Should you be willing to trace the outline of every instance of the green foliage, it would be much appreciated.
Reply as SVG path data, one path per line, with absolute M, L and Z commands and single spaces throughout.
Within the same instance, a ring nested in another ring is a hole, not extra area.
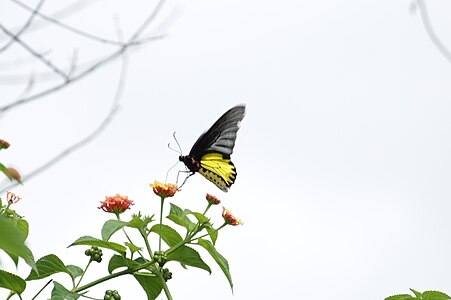
M 193 231 L 196 225 L 196 224 L 191 221 L 187 216 L 187 212 L 183 210 L 175 204 L 171 203 L 170 206 L 170 212 L 167 218 L 177 224 L 184 227 L 189 231 Z
M 10 255 L 17 264 L 17 260 L 14 260 L 13 256 L 17 256 L 23 258 L 26 263 L 32 267 L 35 265 L 33 254 L 25 244 L 25 240 L 28 234 L 28 224 L 21 221 L 15 222 L 10 218 L 0 215 L 0 248 Z M 25 227 L 25 223 L 27 224 Z
M 146 274 L 141 273 L 137 273 L 133 275 L 145 292 L 148 300 L 152 300 L 156 299 L 161 292 L 163 288 L 163 284 L 159 278 L 154 275 L 146 273 Z
M 26 287 L 26 283 L 22 278 L 18 276 L 2 270 L 0 270 L 0 286 L 1 288 L 5 288 L 17 294 L 21 294 L 25 289 Z
M 223 272 L 227 279 L 232 290 L 233 292 L 233 285 L 231 276 L 228 262 L 215 248 L 212 243 L 207 240 L 202 239 L 198 239 L 198 244 L 207 250 L 209 254 L 210 254 L 219 266 Z
M 64 287 L 64 286 L 57 282 L 52 282 L 54 283 L 54 287 L 51 293 L 51 300 L 74 300 L 78 299 L 81 295 L 71 292 Z
M 435 300 L 450 300 L 451 298 L 451 297 L 444 293 L 439 291 L 426 291 L 422 293 L 419 292 L 413 289 L 410 289 L 414 295 L 414 296 L 407 294 L 400 294 L 391 296 L 384 299 L 385 300 L 401 300 L 414 299 Z
M 36 270 L 32 270 L 26 279 L 28 281 L 40 279 L 45 278 L 53 274 L 62 272 L 66 273 L 72 277 L 73 274 L 71 272 L 57 256 L 53 254 L 50 254 L 39 259 L 36 263 Z
M 166 225 L 155 224 L 150 230 L 150 231 L 160 235 L 160 229 L 161 231 L 161 237 L 166 244 L 170 247 L 174 246 L 182 242 L 183 240 L 179 233 L 177 231 Z
M 101 231 L 102 239 L 102 240 L 107 241 L 108 241 L 113 234 L 124 227 L 128 225 L 128 222 L 124 222 L 119 220 L 109 220 L 104 223 L 104 224 Z
M 14 294 L 23 294 L 26 287 L 26 281 L 41 280 L 58 273 L 65 273 L 70 276 L 73 286 L 69 288 L 58 282 L 53 283 L 50 300 L 74 300 L 86 295 L 90 287 L 120 276 L 129 275 L 133 276 L 142 288 L 148 299 L 157 299 L 163 290 L 167 297 L 171 298 L 167 282 L 173 277 L 170 264 L 179 263 L 184 267 L 195 267 L 206 271 L 211 274 L 212 270 L 203 260 L 200 253 L 188 245 L 198 245 L 203 252 L 212 256 L 223 272 L 233 288 L 228 262 L 216 249 L 214 245 L 218 236 L 218 230 L 224 228 L 225 224 L 215 229 L 206 214 L 210 206 L 202 213 L 180 208 L 176 204 L 171 204 L 170 214 L 166 218 L 187 230 L 184 238 L 177 230 L 165 224 L 155 224 L 150 227 L 153 217 L 143 216 L 139 213 L 133 216 L 129 221 L 115 220 L 107 220 L 101 228 L 101 239 L 90 236 L 82 236 L 68 246 L 92 246 L 83 250 L 88 257 L 85 269 L 74 265 L 67 265 L 59 258 L 53 254 L 46 255 L 34 263 L 33 256 L 24 243 L 28 236 L 29 228 L 28 223 L 8 207 L 14 202 L 10 200 L 5 207 L 0 205 L 0 247 L 17 263 L 20 256 L 34 266 L 25 280 L 16 275 L 0 270 L 0 287 L 8 289 Z M 92 282 L 80 285 L 88 268 L 93 261 L 101 262 L 103 254 L 102 249 L 114 250 L 115 254 L 110 257 L 107 268 L 108 274 Z M 148 239 L 150 233 L 156 234 L 159 239 L 158 248 L 153 248 Z M 109 240 L 118 236 L 119 232 L 124 234 L 123 245 Z M 142 239 L 141 243 L 134 242 L 129 236 L 138 236 Z M 138 235 L 128 235 L 127 231 L 135 231 Z M 211 241 L 202 238 L 209 237 Z M 50 298 L 44 296 L 39 298 Z M 116 298 L 120 297 L 118 293 Z
M 195 250 L 189 247 L 185 246 L 181 246 L 174 251 L 167 255 L 168 262 L 169 261 L 177 261 L 185 265 L 191 266 L 203 269 L 207 271 L 211 274 L 211 270 L 209 266 L 202 260 L 198 252 Z
M 125 255 L 126 249 L 126 247 L 113 242 L 106 241 L 94 238 L 94 237 L 87 236 L 83 236 L 78 239 L 70 245 L 69 246 L 69 247 L 77 245 L 83 245 L 96 246 L 102 248 L 109 249 L 117 252 L 121 254 L 121 255 Z

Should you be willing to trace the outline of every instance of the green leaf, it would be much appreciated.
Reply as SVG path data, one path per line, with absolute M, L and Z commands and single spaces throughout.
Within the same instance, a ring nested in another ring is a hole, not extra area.
M 34 268 L 35 264 L 33 254 L 24 243 L 24 229 L 23 224 L 25 223 L 20 223 L 19 227 L 15 226 L 14 222 L 10 219 L 4 216 L 0 216 L 0 249 L 3 249 L 5 252 L 13 254 L 23 258 L 27 264 Z
M 63 272 L 68 274 L 72 276 L 71 272 L 66 267 L 62 261 L 54 254 L 50 254 L 39 259 L 36 263 L 37 272 L 34 270 L 32 270 L 26 279 L 28 281 L 32 280 L 41 279 L 49 276 L 56 273 Z
M 401 294 L 397 295 L 394 295 L 386 298 L 383 300 L 401 300 L 414 299 L 418 299 L 416 298 L 415 298 L 408 294 Z
M 132 254 L 141 250 L 142 250 L 142 247 L 140 247 L 136 245 L 132 244 L 134 243 L 125 242 L 125 245 L 128 247 Z
M 134 276 L 139 283 L 142 287 L 146 294 L 148 300 L 152 300 L 156 299 L 161 292 L 163 288 L 163 286 L 160 280 L 155 275 L 146 273 L 147 274 L 139 273 L 135 273 Z
M 185 209 L 185 211 L 183 211 L 187 214 L 191 214 L 194 215 L 199 222 L 200 224 L 209 222 L 209 219 L 204 215 L 200 213 L 196 212 L 192 212 L 191 210 Z
M 218 230 L 215 229 L 211 226 L 207 226 L 209 227 L 206 227 L 208 233 L 210 237 L 213 244 L 214 246 L 218 237 Z
M 115 255 L 111 257 L 111 258 L 108 265 L 108 271 L 111 275 L 114 270 L 115 270 L 122 267 L 126 267 L 127 268 L 139 266 L 139 263 L 132 260 L 119 255 Z
M 185 265 L 187 265 L 203 269 L 207 271 L 211 274 L 211 270 L 209 266 L 202 260 L 198 252 L 195 250 L 189 247 L 185 246 L 181 246 L 174 251 L 169 253 L 167 256 L 168 261 L 177 261 Z
M 141 229 L 145 228 L 148 224 L 152 222 L 153 220 L 154 215 L 150 216 L 143 216 L 143 218 L 139 212 L 138 214 L 134 214 L 132 219 L 128 224 L 127 226 L 132 228 Z
M 124 227 L 127 226 L 128 222 L 126 222 L 118 220 L 109 220 L 104 223 L 104 224 L 101 231 L 102 239 L 102 240 L 107 241 L 108 241 L 113 234 Z
M 21 233 L 23 240 L 24 242 L 27 238 L 29 233 L 29 225 L 27 221 L 23 219 L 19 218 L 16 221 L 16 225 L 18 229 Z
M 175 230 L 169 226 L 165 225 L 161 225 L 161 236 L 165 243 L 170 247 L 171 247 L 179 243 L 183 240 L 179 233 Z M 155 224 L 151 229 L 150 231 L 160 235 L 160 224 Z
M 2 270 L 0 270 L 0 287 L 5 288 L 17 294 L 21 294 L 25 289 L 26 287 L 26 283 L 22 278 L 18 276 Z
M 198 240 L 198 244 L 207 250 L 219 266 L 225 275 L 228 280 L 233 293 L 233 285 L 228 262 L 220 253 L 216 251 L 215 247 L 213 245 L 210 241 L 199 238 Z
M 19 258 L 20 257 L 12 253 L 10 253 L 6 251 L 5 252 L 13 261 L 16 267 L 18 266 Z
M 172 203 L 170 203 L 171 206 L 170 213 L 167 217 L 168 219 L 181 226 L 185 227 L 188 231 L 192 231 L 195 228 L 196 224 L 191 221 L 187 216 L 187 212 L 184 211 L 179 207 Z
M 416 297 L 421 299 L 422 297 L 422 293 L 419 292 L 411 288 L 409 289 L 413 292 Z
M 74 279 L 81 276 L 83 273 L 83 269 L 77 266 L 73 265 L 67 265 L 66 267 L 70 274 L 72 278 L 73 279 Z
M 422 293 L 422 295 L 423 299 L 428 300 L 447 300 L 451 299 L 451 297 L 444 293 L 439 291 L 426 291 Z
M 116 243 L 97 239 L 93 237 L 87 236 L 83 236 L 78 239 L 70 245 L 68 246 L 70 247 L 76 245 L 84 245 L 95 246 L 112 250 L 117 252 L 120 254 L 125 256 L 126 248 L 126 247 Z
M 54 283 L 54 287 L 51 294 L 51 300 L 75 300 L 79 298 L 80 296 L 79 294 L 73 293 L 68 290 L 63 286 L 57 282 L 55 280 Z
M 13 179 L 9 172 L 7 167 L 6 167 L 2 164 L 0 162 L 0 170 L 8 179 L 12 181 Z

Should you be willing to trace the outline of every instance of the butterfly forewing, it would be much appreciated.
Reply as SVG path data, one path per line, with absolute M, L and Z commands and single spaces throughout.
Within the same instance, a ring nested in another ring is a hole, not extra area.
M 244 117 L 245 113 L 245 105 L 240 105 L 232 108 L 222 115 L 211 127 L 211 128 L 201 135 L 193 146 L 189 155 L 198 160 L 205 154 L 215 152 L 223 154 L 228 157 L 232 154 L 239 127 L 239 124 Z

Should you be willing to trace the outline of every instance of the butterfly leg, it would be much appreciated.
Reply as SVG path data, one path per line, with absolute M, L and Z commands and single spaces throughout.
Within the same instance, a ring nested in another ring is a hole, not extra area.
M 178 183 L 179 174 L 182 173 L 189 173 L 185 178 L 183 182 L 179 187 L 180 189 L 183 186 L 189 177 L 195 174 L 195 172 L 189 171 L 178 171 L 176 183 Z

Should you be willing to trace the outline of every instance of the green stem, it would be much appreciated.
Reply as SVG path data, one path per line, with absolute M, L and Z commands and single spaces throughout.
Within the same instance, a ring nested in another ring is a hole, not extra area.
M 158 264 L 159 263 L 155 263 L 155 273 L 160 280 L 163 286 L 163 288 L 168 299 L 168 300 L 172 300 L 172 296 L 171 295 L 168 287 L 160 271 L 160 268 Z M 142 236 L 144 239 L 146 246 L 147 250 L 152 258 L 153 261 L 153 256 L 154 256 L 151 250 L 149 242 L 147 238 L 143 233 Z M 161 229 L 161 224 L 160 227 Z
M 84 276 L 87 271 L 87 270 L 90 265 L 92 261 L 91 259 L 90 259 L 81 276 L 78 282 L 75 286 L 74 288 L 77 288 L 80 284 Z
M 208 204 L 203 214 L 204 216 L 206 214 L 209 209 L 212 205 L 212 203 L 208 203 Z
M 163 276 L 158 268 L 156 273 L 162 283 L 163 287 L 163 291 L 164 290 L 166 295 L 168 299 L 169 300 L 173 300 L 172 296 L 167 285 L 165 280 L 164 280 Z
M 122 230 L 128 241 L 132 244 L 133 244 L 132 240 L 131 239 L 128 235 L 125 229 L 123 227 Z M 142 257 L 140 258 L 144 258 L 143 253 L 142 255 L 141 251 L 137 250 L 138 254 Z M 120 215 L 118 214 L 116 214 L 118 220 L 120 221 Z
M 160 214 L 160 226 L 159 243 L 159 251 L 161 254 L 161 248 L 162 232 L 162 219 L 163 211 L 164 199 L 166 198 L 162 197 L 161 197 Z
M 209 235 L 209 233 L 208 233 L 206 234 L 205 234 L 201 236 L 197 237 L 194 240 L 193 237 L 195 236 L 191 236 L 189 241 L 187 242 L 190 243 L 195 240 L 202 238 Z M 214 231 L 218 231 L 227 225 L 229 224 L 226 222 L 217 229 Z
M 4 209 L 2 213 L 2 215 L 6 215 L 7 212 L 12 203 L 13 202 L 7 201 L 7 205 Z
M 84 290 L 103 282 L 123 275 L 133 274 L 133 273 L 145 268 L 153 264 L 155 264 L 155 260 L 151 260 L 151 261 L 136 267 L 125 270 L 112 274 L 103 277 L 87 284 L 83 286 L 73 289 L 71 292 L 77 293 Z

